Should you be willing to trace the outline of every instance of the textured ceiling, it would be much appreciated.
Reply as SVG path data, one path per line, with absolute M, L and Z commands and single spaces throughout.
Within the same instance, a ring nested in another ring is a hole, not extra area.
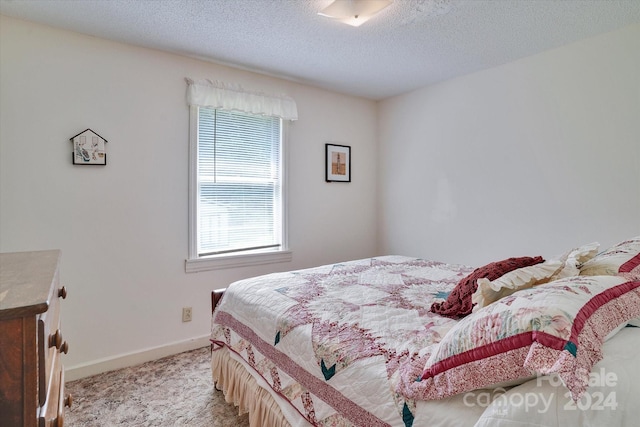
M 336 91 L 374 99 L 382 99 L 450 78 L 491 67 L 601 33 L 611 31 L 640 21 L 640 0 L 398 0 L 360 27 L 352 27 L 316 14 L 332 0 L 0 0 L 0 13 L 7 15 L 116 41 L 183 54 L 289 79 Z

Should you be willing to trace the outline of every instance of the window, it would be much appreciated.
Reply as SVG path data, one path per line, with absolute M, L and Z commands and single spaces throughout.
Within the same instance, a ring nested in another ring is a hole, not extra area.
M 286 261 L 291 259 L 286 240 L 286 228 L 283 147 L 284 122 L 281 118 L 205 107 L 191 106 L 191 128 L 190 255 L 187 264 L 187 271 Z

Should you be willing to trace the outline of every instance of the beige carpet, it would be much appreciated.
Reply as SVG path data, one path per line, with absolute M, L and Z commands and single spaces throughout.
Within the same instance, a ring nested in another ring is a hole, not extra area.
M 247 415 L 239 416 L 237 408 L 225 402 L 224 395 L 213 387 L 211 371 L 209 346 L 207 347 L 146 363 L 138 366 L 105 373 L 66 383 L 66 393 L 71 393 L 74 399 L 72 407 L 65 412 L 65 426 L 73 427 L 88 426 L 188 426 L 242 427 L 249 425 Z

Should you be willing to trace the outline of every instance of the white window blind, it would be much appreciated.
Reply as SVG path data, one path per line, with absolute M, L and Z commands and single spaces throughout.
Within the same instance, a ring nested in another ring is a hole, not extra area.
M 283 242 L 282 183 L 281 156 L 282 124 L 280 118 L 198 106 L 197 145 L 197 252 L 199 257 L 264 250 L 277 250 L 282 248 Z

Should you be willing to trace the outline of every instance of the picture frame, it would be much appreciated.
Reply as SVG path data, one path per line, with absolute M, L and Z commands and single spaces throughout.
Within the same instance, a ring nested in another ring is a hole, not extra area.
M 106 166 L 106 143 L 109 142 L 94 131 L 90 129 L 85 129 L 84 131 L 70 138 L 70 140 L 73 144 L 72 159 L 72 164 L 77 165 L 97 165 Z
M 351 182 L 351 148 L 350 146 L 327 143 L 325 146 L 325 178 L 326 182 Z

